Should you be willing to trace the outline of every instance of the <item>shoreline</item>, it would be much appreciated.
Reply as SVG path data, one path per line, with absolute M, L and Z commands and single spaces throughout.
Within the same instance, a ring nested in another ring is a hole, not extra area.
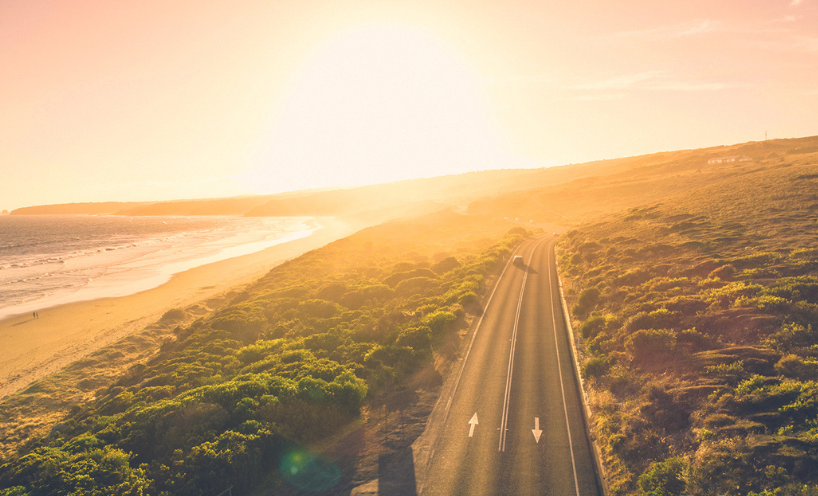
M 167 282 L 153 288 L 124 296 L 106 297 L 68 303 L 39 310 L 40 317 L 36 320 L 29 312 L 0 319 L 0 401 L 38 380 L 59 371 L 68 365 L 158 320 L 169 309 L 188 306 L 226 292 L 231 289 L 253 282 L 277 265 L 351 234 L 361 227 L 330 217 L 320 217 L 313 220 L 318 225 L 309 235 L 283 242 L 256 252 L 201 265 L 173 274 Z
M 288 227 L 272 235 L 268 234 L 266 226 L 252 226 L 247 229 L 233 230 L 231 235 L 209 239 L 201 239 L 201 231 L 185 232 L 170 236 L 177 239 L 159 248 L 135 253 L 126 258 L 105 263 L 103 273 L 89 278 L 85 285 L 46 290 L 52 293 L 32 300 L 24 301 L 0 308 L 0 321 L 13 317 L 28 315 L 62 305 L 83 301 L 89 301 L 102 298 L 126 296 L 155 288 L 167 282 L 176 274 L 204 265 L 261 251 L 267 248 L 308 236 L 323 226 L 316 217 L 297 216 L 279 219 Z M 157 240 L 148 238 L 136 244 L 148 246 L 154 245 Z M 64 259 L 66 269 L 75 260 L 69 256 Z M 50 273 L 24 276 L 38 279 Z M 95 251 L 105 253 L 113 248 L 100 248 Z M 73 268 L 67 272 L 83 270 L 80 266 Z M 214 232 L 213 228 L 203 232 Z

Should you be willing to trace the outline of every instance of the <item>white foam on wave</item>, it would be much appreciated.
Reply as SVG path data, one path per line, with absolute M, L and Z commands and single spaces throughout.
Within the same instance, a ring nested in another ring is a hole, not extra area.
M 2 278 L 6 289 L 14 288 L 20 296 L 18 300 L 0 308 L 0 319 L 19 314 L 24 314 L 58 305 L 107 297 L 125 296 L 153 288 L 165 283 L 175 274 L 203 265 L 257 252 L 273 246 L 308 236 L 320 227 L 312 217 L 285 218 L 237 219 L 235 223 L 226 223 L 221 228 L 175 234 L 128 244 L 113 244 L 94 250 L 84 250 L 49 258 L 59 258 L 59 262 L 54 261 L 8 269 L 7 276 L 13 276 L 12 272 L 21 272 L 25 277 Z M 18 284 L 9 284 L 10 279 Z

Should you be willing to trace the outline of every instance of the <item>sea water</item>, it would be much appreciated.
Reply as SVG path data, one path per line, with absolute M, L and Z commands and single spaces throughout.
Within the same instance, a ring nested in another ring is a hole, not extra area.
M 122 296 L 160 285 L 175 273 L 208 263 L 261 250 L 270 246 L 309 235 L 316 227 L 312 219 L 303 217 L 267 218 L 222 217 L 143 217 L 64 215 L 38 215 L 24 216 L 0 215 L 0 318 L 59 304 L 107 296 Z

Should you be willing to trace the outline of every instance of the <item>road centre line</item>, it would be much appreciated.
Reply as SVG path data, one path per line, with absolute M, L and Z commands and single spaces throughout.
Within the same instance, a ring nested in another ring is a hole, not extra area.
M 463 360 L 450 396 L 447 403 L 443 416 L 441 432 L 445 429 L 451 406 L 456 393 L 471 350 L 476 337 L 485 316 L 488 311 L 490 304 L 499 285 L 508 268 L 512 263 L 513 259 L 520 247 L 518 246 L 511 255 L 498 278 L 490 295 L 486 303 L 485 308 L 480 317 L 477 323 L 465 354 Z M 430 456 L 429 462 L 430 464 L 434 456 L 434 447 Z M 435 441 L 435 446 L 437 445 L 438 437 Z
M 554 296 L 552 293 L 550 299 L 552 314 L 552 318 L 555 340 L 555 345 L 557 357 L 557 361 L 563 404 L 571 458 L 573 474 L 575 486 L 576 496 L 580 496 L 577 474 L 575 458 L 572 441 L 566 402 L 565 395 L 565 391 L 560 359 L 556 321 L 554 306 Z M 550 263 L 547 262 L 549 278 L 549 287 L 553 290 L 552 273 Z M 549 252 L 549 260 L 553 250 Z M 567 319 L 571 316 L 565 316 Z
M 526 283 L 533 255 L 539 245 L 547 238 L 543 238 L 535 244 L 531 251 L 522 282 L 518 302 L 512 334 L 506 385 L 504 400 L 503 411 L 500 428 L 500 438 L 498 447 L 498 451 L 504 452 L 507 435 L 508 412 L 510 404 L 510 397 L 513 372 L 513 366 L 516 344 L 519 320 Z

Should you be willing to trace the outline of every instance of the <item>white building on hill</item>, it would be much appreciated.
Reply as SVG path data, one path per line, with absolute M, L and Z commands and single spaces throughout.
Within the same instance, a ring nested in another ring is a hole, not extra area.
M 708 164 L 732 163 L 739 162 L 752 162 L 754 158 L 744 155 L 739 155 L 735 156 L 730 156 L 714 158 L 708 159 Z

